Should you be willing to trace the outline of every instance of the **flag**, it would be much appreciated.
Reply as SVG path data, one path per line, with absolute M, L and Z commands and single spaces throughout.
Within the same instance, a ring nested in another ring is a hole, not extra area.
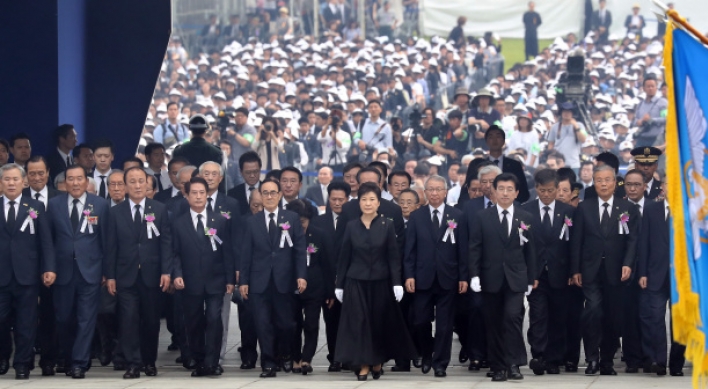
M 671 248 L 672 306 L 673 332 L 675 341 L 687 345 L 686 358 L 693 362 L 693 387 L 705 387 L 708 382 L 708 359 L 706 355 L 706 333 L 708 329 L 702 323 L 708 323 L 708 121 L 708 75 L 705 71 L 708 67 L 708 49 L 687 32 L 674 28 L 671 22 L 667 26 L 665 41 L 664 58 L 669 109 L 666 125 L 666 142 L 668 198 L 672 216 Z

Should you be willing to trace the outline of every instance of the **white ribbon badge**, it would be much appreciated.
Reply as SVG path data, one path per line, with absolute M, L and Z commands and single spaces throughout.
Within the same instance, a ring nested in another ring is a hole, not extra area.
M 623 221 L 619 221 L 619 234 L 622 235 L 629 234 L 629 230 L 628 225 L 627 223 Z
M 569 229 L 568 225 L 564 223 L 559 238 L 560 240 L 564 240 L 568 241 L 569 239 Z
M 27 216 L 27 217 L 21 227 L 21 232 L 24 232 L 27 226 L 29 225 L 30 230 L 30 234 L 35 234 L 35 230 L 33 220 L 31 217 L 32 216 Z
M 447 242 L 447 238 L 450 237 L 451 241 L 452 244 L 456 244 L 454 233 L 454 229 L 450 227 L 448 227 L 442 240 L 443 242 Z
M 310 265 L 311 254 L 309 253 L 307 253 L 307 267 L 311 266 Z
M 210 240 L 212 247 L 213 251 L 217 251 L 217 248 L 216 243 L 221 244 L 219 245 L 223 244 L 222 240 L 216 235 L 210 235 Z
M 288 230 L 284 229 L 282 229 L 282 230 L 279 248 L 284 248 L 284 244 L 286 240 L 287 240 L 289 247 L 293 247 L 293 243 L 289 234 Z
M 148 239 L 152 239 L 153 233 L 157 237 L 161 236 L 160 235 L 159 231 L 155 225 L 154 222 L 147 222 L 147 231 Z
M 522 247 L 526 242 L 527 244 L 528 240 L 523 234 L 523 229 L 521 228 L 519 228 L 518 231 L 519 232 L 520 244 Z
M 87 226 L 88 226 L 89 235 L 94 233 L 92 226 L 92 224 L 88 223 L 88 217 L 84 215 L 83 222 L 80 231 L 81 233 L 85 233 Z

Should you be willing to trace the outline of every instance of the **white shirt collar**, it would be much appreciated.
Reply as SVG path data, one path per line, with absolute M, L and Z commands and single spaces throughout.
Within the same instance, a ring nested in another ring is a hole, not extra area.
M 647 184 L 646 187 L 646 192 L 650 192 L 651 191 L 654 179 L 653 177 Z
M 131 213 L 133 213 L 136 205 L 140 205 L 140 210 L 142 214 L 145 209 L 145 206 L 146 200 L 144 197 L 139 204 L 132 201 L 132 199 L 129 199 Z
M 539 209 L 541 213 L 542 218 L 543 217 L 545 213 L 544 207 L 546 207 L 546 206 L 539 198 Z M 551 217 L 552 219 L 552 214 L 554 213 L 555 209 L 556 202 L 554 199 L 550 204 L 546 205 L 550 208 Z
M 203 211 L 198 213 L 193 210 L 190 207 L 190 213 L 195 229 L 196 229 L 197 224 L 198 220 L 197 219 L 197 215 L 202 215 L 202 221 L 206 229 L 207 221 L 207 213 L 206 206 Z
M 34 199 L 36 193 L 39 193 L 41 197 L 40 196 L 40 201 L 42 201 L 46 203 L 46 200 L 48 200 L 48 189 L 46 184 L 39 192 L 35 191 L 34 189 L 30 188 L 30 193 L 32 198 Z
M 602 199 L 598 197 L 598 207 L 600 216 L 602 216 L 604 209 L 603 205 L 605 202 L 609 204 L 608 211 L 610 215 L 612 214 L 612 210 L 614 198 L 614 196 L 611 196 L 607 201 L 603 201 Z
M 495 203 L 485 196 L 483 196 L 484 202 L 484 208 L 487 208 L 487 204 L 490 202 L 492 202 L 493 205 Z
M 105 176 L 105 181 L 107 189 L 108 191 L 108 178 L 110 175 L 112 171 L 112 169 L 105 173 L 101 173 L 97 170 L 99 169 L 95 169 L 93 175 L 97 185 L 100 185 L 100 177 L 101 175 Z
M 278 224 L 278 217 L 279 209 L 277 206 L 273 212 L 267 211 L 269 210 L 264 209 L 264 211 L 266 226 L 268 228 L 270 220 L 270 213 L 273 213 L 276 225 Z
M 435 208 L 431 205 L 430 204 L 428 205 L 430 213 L 431 219 L 432 217 L 434 209 L 435 210 L 437 210 L 439 219 L 442 220 L 442 216 L 444 211 L 445 205 L 444 201 L 439 207 Z
M 639 205 L 640 209 L 640 211 L 643 215 L 645 200 L 646 199 L 643 195 L 642 198 L 637 202 L 635 202 L 631 200 L 629 201 L 632 202 L 634 204 Z
M 61 149 L 57 147 L 57 150 L 62 158 L 63 162 L 66 163 L 67 157 L 70 157 L 69 154 L 64 153 Z
M 171 193 L 171 197 L 173 197 L 177 196 L 180 192 L 180 190 L 173 186 L 172 189 Z
M 3 206 L 8 207 L 9 203 L 11 200 L 5 196 L 2 196 L 4 200 Z M 14 200 L 11 201 L 15 201 L 15 207 L 18 207 L 21 201 L 21 195 Z
M 507 211 L 510 218 L 513 217 L 514 210 L 514 206 L 513 203 L 505 210 Z M 496 207 L 498 214 L 500 222 L 501 221 L 502 213 L 505 209 L 503 208 L 498 204 L 497 203 Z
M 78 198 L 79 202 L 80 205 L 83 206 L 86 204 L 87 198 L 87 194 L 88 193 L 84 192 L 81 197 Z M 67 197 L 68 197 L 68 203 L 70 212 L 73 206 L 73 202 L 74 198 L 73 196 L 69 194 Z

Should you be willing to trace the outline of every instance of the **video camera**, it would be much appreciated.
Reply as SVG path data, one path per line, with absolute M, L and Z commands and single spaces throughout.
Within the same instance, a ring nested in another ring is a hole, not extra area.
M 567 62 L 567 71 L 560 78 L 556 86 L 556 104 L 559 105 L 565 102 L 572 102 L 574 107 L 573 115 L 576 120 L 582 122 L 589 133 L 594 135 L 595 131 L 591 118 L 588 107 L 592 99 L 592 93 L 591 84 L 585 68 L 585 54 L 582 49 L 579 49 L 569 54 Z
M 226 138 L 226 133 L 227 129 L 231 124 L 230 120 L 235 118 L 235 113 L 233 109 L 227 109 L 225 110 L 220 110 L 217 115 L 217 120 L 216 125 L 220 133 L 222 139 Z

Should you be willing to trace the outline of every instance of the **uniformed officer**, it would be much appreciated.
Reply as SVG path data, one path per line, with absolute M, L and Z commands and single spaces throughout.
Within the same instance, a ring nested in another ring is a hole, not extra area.
M 639 170 L 644 174 L 646 183 L 645 196 L 647 199 L 652 200 L 656 199 L 662 193 L 660 181 L 654 179 L 654 175 L 658 167 L 658 158 L 662 155 L 662 151 L 655 147 L 647 146 L 649 147 L 637 147 L 630 151 L 635 161 L 635 168 Z
M 182 157 L 187 159 L 193 166 L 201 166 L 204 162 L 211 161 L 221 164 L 223 159 L 223 152 L 217 147 L 208 143 L 204 138 L 209 127 L 207 120 L 203 115 L 197 114 L 192 117 L 189 122 L 189 127 L 192 133 L 192 137 L 190 141 L 177 147 L 173 153 L 173 157 Z

